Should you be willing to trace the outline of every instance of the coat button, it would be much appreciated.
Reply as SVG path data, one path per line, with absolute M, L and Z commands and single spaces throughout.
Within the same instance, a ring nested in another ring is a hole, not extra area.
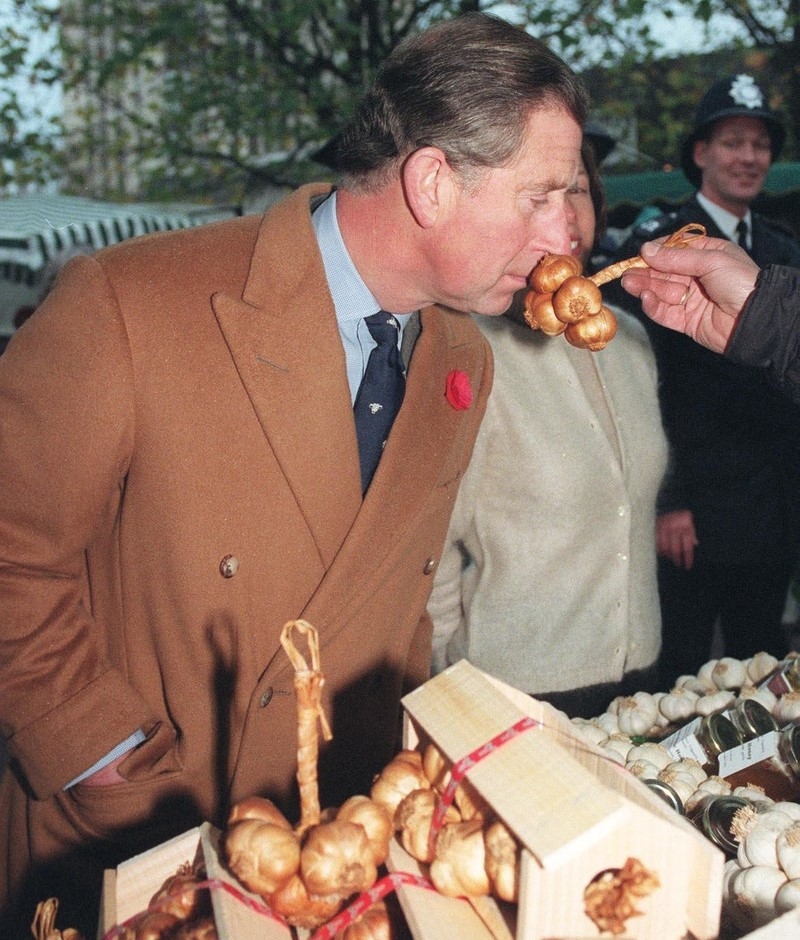
M 222 558 L 219 567 L 221 575 L 225 578 L 231 578 L 235 576 L 239 569 L 240 562 L 236 556 L 229 554 Z
M 259 704 L 261 708 L 266 707 L 270 702 L 273 696 L 274 692 L 273 687 L 268 687 L 264 692 L 259 700 Z
M 428 575 L 432 573 L 436 567 L 437 563 L 437 559 L 430 557 L 425 563 L 423 569 L 423 574 Z

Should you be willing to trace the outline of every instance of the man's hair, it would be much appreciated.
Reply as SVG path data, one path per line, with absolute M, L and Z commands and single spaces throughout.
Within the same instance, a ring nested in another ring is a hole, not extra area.
M 382 186 L 406 157 L 420 147 L 433 146 L 442 149 L 451 165 L 467 179 L 481 175 L 475 171 L 506 165 L 519 151 L 531 111 L 550 106 L 564 108 L 581 126 L 586 118 L 587 94 L 582 83 L 561 58 L 521 28 L 488 14 L 470 13 L 437 24 L 399 44 L 390 54 L 348 126 L 344 129 L 336 160 L 346 186 L 364 190 Z

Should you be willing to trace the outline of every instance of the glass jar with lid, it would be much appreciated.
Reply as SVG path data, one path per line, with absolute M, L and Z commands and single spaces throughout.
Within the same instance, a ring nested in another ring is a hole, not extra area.
M 727 857 L 736 857 L 740 841 L 736 836 L 733 824 L 735 813 L 746 807 L 753 807 L 753 803 L 747 798 L 729 795 L 710 795 L 697 803 L 687 813 L 687 817 L 706 837 L 726 853 Z
M 685 757 L 691 758 L 699 762 L 708 773 L 716 773 L 720 754 L 741 744 L 744 736 L 723 713 L 714 713 L 710 715 L 697 717 L 660 742 L 676 760 Z
M 680 814 L 684 816 L 684 805 L 679 795 L 674 788 L 665 782 L 655 778 L 642 778 L 643 783 L 673 809 Z
M 741 734 L 743 741 L 748 741 L 772 731 L 777 731 L 779 726 L 770 711 L 756 700 L 751 698 L 739 699 L 733 708 L 723 713 L 728 718 Z

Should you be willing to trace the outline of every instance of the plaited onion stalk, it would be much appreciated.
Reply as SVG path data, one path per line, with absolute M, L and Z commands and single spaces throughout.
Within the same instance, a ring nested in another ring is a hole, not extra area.
M 617 322 L 613 312 L 603 305 L 599 287 L 620 277 L 631 268 L 648 266 L 640 256 L 619 261 L 590 276 L 582 276 L 580 260 L 571 255 L 558 255 L 546 254 L 530 275 L 530 289 L 525 298 L 524 317 L 531 328 L 540 330 L 547 335 L 563 335 L 571 345 L 596 351 L 603 349 L 617 332 Z M 703 225 L 692 223 L 678 230 L 665 241 L 667 247 L 685 247 L 693 238 L 706 234 Z
M 57 898 L 50 898 L 37 904 L 34 918 L 31 927 L 31 932 L 36 940 L 81 940 L 81 936 L 75 928 L 67 928 L 62 931 L 57 929 L 55 925 L 59 902 Z
M 297 780 L 300 793 L 301 819 L 293 829 L 273 803 L 259 796 L 249 797 L 232 807 L 224 844 L 229 867 L 244 885 L 257 893 L 292 926 L 314 929 L 332 918 L 352 896 L 371 888 L 377 878 L 377 867 L 384 862 L 393 828 L 391 812 L 366 796 L 353 796 L 337 810 L 320 810 L 317 767 L 320 732 L 329 741 L 331 733 L 322 705 L 323 676 L 320 670 L 318 634 L 305 620 L 288 621 L 281 634 L 281 642 L 295 670 L 294 681 L 297 702 L 298 736 Z M 310 663 L 295 646 L 295 634 L 307 639 Z M 421 760 L 415 759 L 421 777 Z

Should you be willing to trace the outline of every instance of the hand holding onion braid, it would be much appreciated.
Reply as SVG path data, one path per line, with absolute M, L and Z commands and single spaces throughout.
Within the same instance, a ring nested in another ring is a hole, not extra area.
M 600 286 L 622 276 L 628 269 L 648 266 L 640 256 L 617 262 L 590 276 L 583 276 L 581 262 L 576 256 L 547 254 L 543 257 L 530 276 L 531 288 L 526 295 L 524 317 L 531 327 L 551 336 L 563 334 L 573 346 L 597 351 L 605 347 L 617 331 L 616 316 L 603 304 Z M 681 228 L 665 241 L 667 247 L 684 247 L 694 238 L 705 234 L 705 228 L 696 222 Z

